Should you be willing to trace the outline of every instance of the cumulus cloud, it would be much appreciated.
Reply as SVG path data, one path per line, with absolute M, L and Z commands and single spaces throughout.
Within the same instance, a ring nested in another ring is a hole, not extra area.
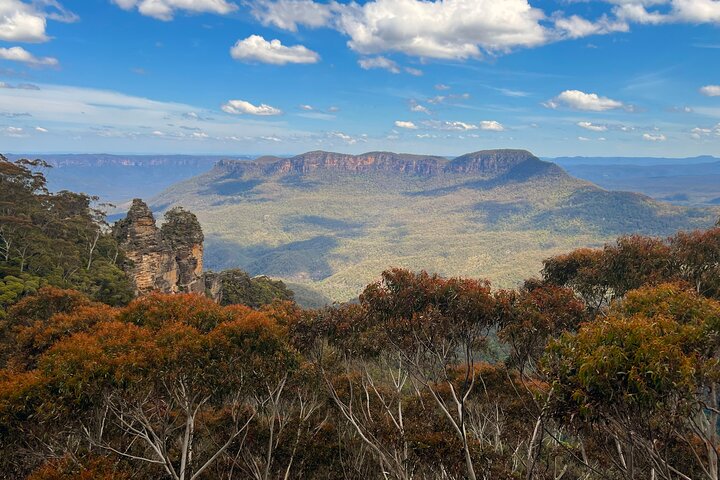
M 3 129 L 2 130 L 5 136 L 13 138 L 24 138 L 29 136 L 24 129 L 21 127 L 10 126 Z
M 394 124 L 396 127 L 406 129 L 416 129 L 418 128 L 416 124 L 411 121 L 395 121 Z
M 542 104 L 548 108 L 555 109 L 564 106 L 576 110 L 593 111 L 597 112 L 623 108 L 628 109 L 629 107 L 619 101 L 600 96 L 594 93 L 587 93 L 577 90 L 567 90 L 562 92 L 557 96 Z
M 661 142 L 666 140 L 668 138 L 663 134 L 658 134 L 644 133 L 642 136 L 643 140 L 655 142 Z
M 224 112 L 231 114 L 246 114 L 262 116 L 273 116 L 282 114 L 282 111 L 276 108 L 266 104 L 254 105 L 252 103 L 242 100 L 230 100 L 221 107 Z
M 320 55 L 302 45 L 288 46 L 283 46 L 279 40 L 275 39 L 268 42 L 262 36 L 256 35 L 252 35 L 244 40 L 238 40 L 235 45 L 231 48 L 231 55 L 234 59 L 247 62 L 258 62 L 279 65 L 284 65 L 289 63 L 298 64 L 310 64 L 317 63 L 320 59 Z
M 4 48 L 0 48 L 0 59 L 19 62 L 34 66 L 55 66 L 59 65 L 59 61 L 55 58 L 51 57 L 36 57 L 22 47 L 16 47 Z
M 694 23 L 720 23 L 720 3 L 716 0 L 671 0 L 672 10 L 670 15 L 673 20 Z
M 481 130 L 496 131 L 504 131 L 505 129 L 503 125 L 496 121 L 481 121 L 479 125 L 479 126 Z
M 448 59 L 463 59 L 482 56 L 483 52 L 502 52 L 517 47 L 530 47 L 545 43 L 548 39 L 548 31 L 539 23 L 545 16 L 541 10 L 534 8 L 525 0 L 455 0 L 433 1 L 409 0 L 374 0 L 361 5 L 354 3 L 346 5 L 340 9 L 336 20 L 337 28 L 350 37 L 348 44 L 353 50 L 363 54 L 375 54 L 392 51 L 420 57 Z
M 717 97 L 715 96 L 720 96 L 720 85 L 707 85 L 700 88 L 700 93 L 706 96 Z
M 562 17 L 556 19 L 555 24 L 556 30 L 561 36 L 573 39 L 580 38 L 592 35 L 599 35 L 617 32 L 628 32 L 629 26 L 626 22 L 619 20 L 612 20 L 605 15 L 595 21 L 591 21 L 575 15 L 566 18 Z
M 116 5 L 125 10 L 131 10 L 136 9 L 143 15 L 155 18 L 159 20 L 168 21 L 172 20 L 177 10 L 186 11 L 192 13 L 212 13 L 224 15 L 234 11 L 238 8 L 236 4 L 223 0 L 112 0 Z
M 330 24 L 333 13 L 333 5 L 316 3 L 311 0 L 280 0 L 276 1 L 260 0 L 252 5 L 251 12 L 253 16 L 266 26 L 273 26 L 293 32 L 297 31 L 298 26 L 304 26 L 310 28 L 316 28 L 326 26 Z
M 342 132 L 330 132 L 327 136 L 331 139 L 338 139 L 350 145 L 354 145 L 360 141 L 364 141 L 364 139 L 351 136 Z
M 716 0 L 610 0 L 617 5 L 612 9 L 618 20 L 650 25 L 656 25 L 666 23 L 720 23 L 720 3 Z
M 46 31 L 47 20 L 66 22 L 73 22 L 77 20 L 77 16 L 67 10 L 55 0 L 43 0 L 26 3 L 19 0 L 1 0 L 0 5 L 0 40 L 4 41 L 37 43 L 49 40 Z
M 701 139 L 705 137 L 715 136 L 720 137 L 720 123 L 711 128 L 699 127 L 691 129 L 691 137 L 695 139 Z
M 600 125 L 594 124 L 590 122 L 584 121 L 582 121 L 577 123 L 578 126 L 585 129 L 592 131 L 599 132 L 603 132 L 608 130 L 608 127 L 605 125 Z
M 526 0 L 371 0 L 364 2 L 333 2 L 321 3 L 310 0 L 249 0 L 252 14 L 264 24 L 296 32 L 300 25 L 310 28 L 331 27 L 348 36 L 350 48 L 363 55 L 377 55 L 394 52 L 425 58 L 448 59 L 465 59 L 505 53 L 517 48 L 530 48 L 556 41 L 628 31 L 632 23 L 657 25 L 672 22 L 699 23 L 720 23 L 720 0 L 604 0 L 612 6 L 611 10 L 591 20 L 577 15 L 565 15 L 562 11 L 546 12 L 533 6 Z
M 410 101 L 410 110 L 414 112 L 418 112 L 423 113 L 430 115 L 431 114 L 430 110 L 426 107 L 414 101 Z
M 395 74 L 401 73 L 401 70 L 398 64 L 392 60 L 382 56 L 376 56 L 378 57 L 361 58 L 358 62 L 361 68 L 366 70 L 373 69 L 383 69 Z

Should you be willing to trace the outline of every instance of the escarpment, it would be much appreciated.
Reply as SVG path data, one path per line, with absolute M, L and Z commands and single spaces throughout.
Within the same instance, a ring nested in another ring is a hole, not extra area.
M 252 161 L 223 160 L 216 163 L 215 168 L 224 174 L 234 177 L 263 177 L 290 175 L 303 175 L 324 171 L 357 174 L 377 172 L 432 177 L 446 175 L 477 175 L 489 178 L 495 178 L 500 176 L 512 178 L 517 174 L 526 175 L 531 172 L 535 175 L 566 175 L 561 168 L 551 163 L 542 161 L 526 150 L 498 149 L 500 150 L 485 150 L 466 154 L 451 160 L 445 157 L 428 155 L 399 154 L 391 152 L 371 152 L 355 155 L 321 151 L 313 151 L 287 158 L 265 156 Z

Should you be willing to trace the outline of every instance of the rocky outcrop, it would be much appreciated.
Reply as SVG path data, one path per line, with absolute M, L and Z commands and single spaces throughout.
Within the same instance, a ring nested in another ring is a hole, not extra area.
M 126 218 L 117 222 L 112 230 L 125 257 L 124 268 L 135 285 L 136 293 L 140 295 L 155 291 L 167 293 L 192 292 L 203 293 L 205 288 L 202 276 L 203 233 L 195 215 L 180 208 L 173 209 L 166 213 L 166 221 L 162 228 L 157 227 L 154 216 L 148 206 L 141 199 L 134 199 Z

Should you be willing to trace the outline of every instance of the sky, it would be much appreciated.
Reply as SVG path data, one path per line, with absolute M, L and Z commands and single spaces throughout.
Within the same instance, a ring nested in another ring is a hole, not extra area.
M 386 0 L 321 2 L 312 0 L 0 0 L 0 153 L 78 153 L 293 154 L 317 149 L 356 153 L 378 150 L 451 156 L 489 148 L 525 148 L 540 156 L 664 156 L 720 155 L 720 0 Z

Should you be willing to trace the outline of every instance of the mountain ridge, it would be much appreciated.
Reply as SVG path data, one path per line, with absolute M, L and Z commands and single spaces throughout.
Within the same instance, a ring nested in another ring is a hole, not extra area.
M 451 159 L 437 156 L 371 152 L 358 155 L 316 151 L 285 158 L 269 156 L 246 162 L 222 160 L 211 171 L 176 184 L 152 200 L 158 210 L 180 205 L 196 213 L 207 235 L 207 263 L 212 269 L 241 268 L 253 274 L 265 274 L 318 291 L 333 300 L 348 300 L 389 265 L 453 275 L 484 277 L 505 288 L 538 272 L 543 258 L 573 248 L 599 245 L 618 235 L 636 233 L 666 236 L 680 229 L 707 227 L 718 218 L 714 210 L 679 207 L 656 201 L 646 195 L 605 190 L 595 184 L 574 177 L 553 163 L 544 161 L 525 150 L 496 149 L 473 152 Z
M 564 173 L 560 167 L 552 163 L 541 160 L 527 150 L 507 149 L 495 149 L 472 152 L 450 159 L 441 156 L 398 153 L 385 151 L 373 151 L 360 154 L 348 154 L 318 150 L 307 152 L 287 158 L 268 156 L 260 157 L 252 161 L 219 160 L 214 167 L 230 174 L 251 176 L 260 175 L 306 174 L 320 170 L 359 173 L 374 172 L 391 172 L 425 176 L 432 176 L 446 174 L 480 174 L 494 177 L 508 172 L 521 165 L 544 166 L 548 172 L 559 174 Z M 538 172 L 544 168 L 537 168 Z

